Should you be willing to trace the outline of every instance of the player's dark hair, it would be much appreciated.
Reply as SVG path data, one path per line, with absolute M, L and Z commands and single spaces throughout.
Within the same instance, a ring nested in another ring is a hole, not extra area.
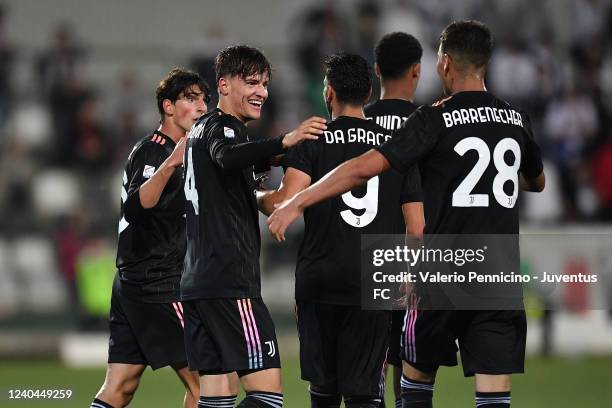
M 355 105 L 361 105 L 365 103 L 369 97 L 372 85 L 372 72 L 370 66 L 364 58 L 358 55 L 343 53 L 338 53 L 327 57 L 324 62 L 325 76 L 329 85 L 333 88 L 340 102 Z
M 206 103 L 210 103 L 210 88 L 206 82 L 196 73 L 187 69 L 178 67 L 171 70 L 160 82 L 156 90 L 156 97 L 158 110 L 163 119 L 164 115 L 163 102 L 166 98 L 174 103 L 179 97 L 187 91 L 187 93 L 192 86 L 198 86 L 204 94 L 204 99 Z
M 477 70 L 485 70 L 491 57 L 493 44 L 492 34 L 489 29 L 484 23 L 473 20 L 467 20 L 450 23 L 443 31 L 440 37 L 440 44 L 442 53 L 449 54 L 456 62 L 458 69 L 462 70 L 471 67 Z
M 252 75 L 256 75 L 263 74 L 267 72 L 269 77 L 271 77 L 271 66 L 269 62 L 260 50 L 246 45 L 239 45 L 237 46 L 229 46 L 219 52 L 215 59 L 214 63 L 217 83 L 221 77 L 226 76 L 232 77 L 237 76 L 244 79 Z
M 423 50 L 419 41 L 413 36 L 409 34 L 401 32 L 392 32 L 382 37 L 376 45 L 374 49 L 374 53 L 375 61 L 378 65 L 382 79 L 396 79 L 403 75 L 410 68 L 421 61 Z

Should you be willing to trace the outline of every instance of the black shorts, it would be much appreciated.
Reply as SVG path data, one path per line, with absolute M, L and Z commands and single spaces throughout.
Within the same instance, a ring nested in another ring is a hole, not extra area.
M 247 298 L 245 299 L 201 299 L 182 302 L 185 312 L 185 347 L 190 368 L 204 374 L 218 374 L 236 371 L 240 374 L 271 368 L 280 368 L 280 359 L 274 324 L 262 298 Z
M 302 301 L 297 302 L 297 311 L 300 353 L 301 377 L 324 390 L 339 393 L 345 396 L 356 396 L 379 397 L 384 395 L 384 375 L 388 345 L 388 338 L 391 313 L 387 311 L 365 311 L 356 306 L 333 305 Z
M 402 359 L 423 372 L 433 372 L 440 366 L 457 366 L 457 350 L 456 341 L 458 341 L 464 375 L 485 374 L 497 375 L 501 374 L 524 373 L 524 367 L 527 324 L 524 310 L 478 311 L 420 310 L 411 307 L 406 314 L 402 336 Z
M 183 314 L 181 302 L 167 303 L 146 303 L 124 295 L 113 285 L 109 323 L 110 333 L 108 363 L 137 364 L 150 365 L 154 370 L 165 366 L 171 366 L 178 369 L 188 366 L 184 347 Z
M 404 319 L 406 313 L 402 310 L 394 310 L 392 313 L 392 317 L 390 333 L 389 344 L 389 352 L 387 358 L 389 364 L 402 369 L 401 348 L 401 342 Z

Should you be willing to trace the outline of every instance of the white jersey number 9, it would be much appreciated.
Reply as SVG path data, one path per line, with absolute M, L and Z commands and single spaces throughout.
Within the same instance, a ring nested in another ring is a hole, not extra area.
M 358 228 L 362 228 L 370 224 L 375 218 L 377 214 L 378 208 L 379 177 L 376 176 L 367 181 L 367 185 L 366 194 L 360 198 L 355 197 L 350 191 L 342 195 L 341 197 L 344 203 L 351 208 L 340 212 L 340 214 L 345 222 L 354 227 Z M 358 216 L 351 210 L 358 210 L 366 210 L 362 215 Z

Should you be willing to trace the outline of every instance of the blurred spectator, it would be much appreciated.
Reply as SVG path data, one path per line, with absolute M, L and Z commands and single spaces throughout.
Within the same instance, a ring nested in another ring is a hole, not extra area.
M 592 166 L 592 174 L 593 182 L 598 198 L 600 204 L 599 217 L 600 220 L 609 222 L 612 221 L 612 136 L 610 136 L 608 142 L 600 148 L 593 159 Z
M 107 134 L 100 122 L 98 117 L 97 104 L 97 97 L 93 94 L 88 94 L 83 96 L 77 112 L 76 120 L 69 130 L 68 140 L 72 141 L 71 150 L 74 155 L 73 159 L 79 168 L 95 172 L 100 172 L 109 168 L 110 146 Z
M 81 307 L 80 319 L 81 329 L 106 330 L 108 322 L 108 313 L 110 306 L 113 279 L 115 274 L 115 254 L 113 248 L 107 240 L 97 235 L 92 235 L 87 239 L 79 253 L 75 265 L 76 285 Z
M 333 1 L 328 1 L 324 6 L 317 6 L 300 14 L 300 20 L 296 23 L 297 31 L 297 41 L 296 48 L 299 65 L 306 79 L 305 88 L 305 97 L 313 113 L 326 116 L 327 112 L 321 97 L 323 91 L 322 76 L 322 61 L 326 56 L 339 51 L 350 51 L 350 46 L 347 27 L 335 6 Z
M 573 88 L 560 97 L 551 102 L 544 117 L 544 130 L 549 142 L 549 153 L 558 169 L 561 181 L 562 198 L 566 211 L 566 219 L 573 220 L 580 218 L 577 195 L 579 186 L 578 178 L 584 159 L 584 150 L 588 142 L 598 131 L 599 121 L 595 105 L 590 96 L 582 93 Z
M 59 221 L 55 239 L 57 255 L 59 263 L 59 268 L 65 283 L 69 290 L 71 303 L 75 306 L 78 304 L 78 295 L 76 285 L 76 268 L 77 260 L 84 244 L 85 234 L 87 227 L 88 212 L 85 208 L 81 208 L 73 214 L 64 218 Z
M 528 51 L 525 44 L 517 40 L 513 40 L 505 44 L 498 45 L 492 57 L 489 69 L 489 82 L 494 92 L 514 105 L 520 107 L 524 105 L 525 101 L 529 100 L 538 89 L 538 70 L 533 57 Z
M 594 45 L 593 41 L 603 35 L 606 27 L 606 10 L 609 6 L 609 2 L 600 0 L 573 0 L 572 3 L 573 28 L 572 33 L 572 41 L 575 46 L 586 49 Z
M 5 6 L 0 4 L 0 126 L 4 124 L 11 106 L 12 96 L 12 91 L 11 87 L 12 79 L 12 71 L 15 51 L 13 46 L 7 37 L 5 32 L 6 14 Z
M 10 234 L 18 232 L 24 233 L 32 230 L 36 222 L 32 217 L 33 210 L 30 184 L 38 167 L 36 160 L 32 157 L 30 147 L 16 136 L 8 140 L 3 151 L 3 155 L 0 159 L 0 206 L 1 230 L 3 234 Z
M 357 19 L 356 23 L 357 41 L 357 53 L 366 59 L 372 67 L 374 63 L 373 49 L 375 44 L 379 38 L 379 32 L 380 6 L 375 1 L 369 0 L 364 0 L 357 5 Z M 373 81 L 373 83 L 377 83 L 379 81 Z
M 218 100 L 217 84 L 216 75 L 214 67 L 214 60 L 218 52 L 222 49 L 228 46 L 236 43 L 228 37 L 225 26 L 217 23 L 212 23 L 207 27 L 205 37 L 196 41 L 198 42 L 194 44 L 194 52 L 190 59 L 190 64 L 195 71 L 211 86 L 211 99 L 208 105 L 210 109 L 217 106 Z
M 56 164 L 64 164 L 72 159 L 71 152 L 75 151 L 68 134 L 77 122 L 77 115 L 86 93 L 81 82 L 80 70 L 85 54 L 81 47 L 76 44 L 73 34 L 69 25 L 64 23 L 57 26 L 54 33 L 52 46 L 39 56 L 37 66 L 41 88 L 47 96 L 53 120 L 53 130 L 55 141 L 54 145 L 55 149 L 54 159 Z
M 111 108 L 111 116 L 108 121 L 110 127 L 107 131 L 111 132 L 108 139 L 112 153 L 110 159 L 112 163 L 113 167 L 119 167 L 124 163 L 131 149 L 138 140 L 147 132 L 141 128 L 139 118 L 143 108 L 142 102 L 145 98 L 138 79 L 135 73 L 131 71 L 125 71 L 119 75 L 112 93 L 110 102 Z

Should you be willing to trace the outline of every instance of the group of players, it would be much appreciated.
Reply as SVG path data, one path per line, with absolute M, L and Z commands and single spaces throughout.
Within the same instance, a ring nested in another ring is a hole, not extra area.
M 475 375 L 476 407 L 510 407 L 510 374 L 523 372 L 526 328 L 524 311 L 454 311 L 419 310 L 416 301 L 403 313 L 360 309 L 360 235 L 364 233 L 450 234 L 471 233 L 518 234 L 517 190 L 540 191 L 545 187 L 542 163 L 526 114 L 519 113 L 521 121 L 454 124 L 448 128 L 443 116 L 460 109 L 471 110 L 481 108 L 510 109 L 509 105 L 486 91 L 483 81 L 492 49 L 491 32 L 481 22 L 463 21 L 447 25 L 440 38 L 437 70 L 448 98 L 429 106 L 416 107 L 411 101 L 419 80 L 422 49 L 416 38 L 404 33 L 389 33 L 376 44 L 374 69 L 381 82 L 381 99 L 366 106 L 372 90 L 372 71 L 363 57 L 339 52 L 325 59 L 324 97 L 331 119 L 312 117 L 288 134 L 250 142 L 246 123 L 259 119 L 271 74 L 270 64 L 259 50 L 246 46 L 225 47 L 214 60 L 220 104 L 209 111 L 210 88 L 193 72 L 175 68 L 160 83 L 156 93 L 161 126 L 136 144 L 128 159 L 123 178 L 116 276 L 111 301 L 109 355 L 106 378 L 91 408 L 125 407 L 131 401 L 146 367 L 172 366 L 186 388 L 184 407 L 234 408 L 240 384 L 247 394 L 237 407 L 283 407 L 279 351 L 273 321 L 261 297 L 260 283 L 258 210 L 270 216 L 267 224 L 276 240 L 284 241 L 287 226 L 303 213 L 306 227 L 296 266 L 296 305 L 302 378 L 309 381 L 311 408 L 331 407 L 372 408 L 382 407 L 387 361 L 394 366 L 395 407 L 411 408 L 431 407 L 436 373 L 440 365 L 457 365 L 455 340 L 458 340 L 465 375 Z M 286 171 L 278 190 L 264 191 L 253 173 L 281 163 Z M 383 134 L 373 145 L 348 134 Z

